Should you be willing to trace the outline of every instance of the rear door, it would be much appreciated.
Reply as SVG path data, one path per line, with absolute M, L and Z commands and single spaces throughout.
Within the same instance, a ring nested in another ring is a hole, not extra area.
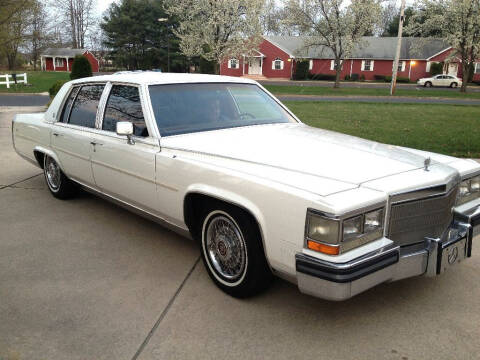
M 143 209 L 157 209 L 155 177 L 155 154 L 160 150 L 158 141 L 150 135 L 152 131 L 147 128 L 144 116 L 145 112 L 141 100 L 141 88 L 133 85 L 113 84 L 107 98 L 104 111 L 100 120 L 99 127 L 94 137 L 94 150 L 92 154 L 92 167 L 96 184 L 102 192 L 133 205 L 139 206 Z M 116 135 L 116 123 L 120 121 L 128 121 L 134 124 L 134 138 L 135 144 L 131 145 L 127 143 L 127 137 Z
M 98 106 L 105 84 L 86 84 L 81 86 L 73 87 L 64 105 L 59 121 L 53 125 L 51 142 L 52 146 L 58 157 L 62 168 L 67 176 L 84 184 L 90 186 L 95 186 L 91 165 L 92 144 L 91 146 L 92 136 L 95 126 Z

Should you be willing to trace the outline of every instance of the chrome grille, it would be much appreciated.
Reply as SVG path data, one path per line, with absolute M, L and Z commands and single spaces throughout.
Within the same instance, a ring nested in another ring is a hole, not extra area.
M 454 207 L 458 188 L 454 187 L 448 194 L 428 198 L 424 198 L 405 202 L 392 204 L 389 218 L 388 237 L 396 243 L 401 246 L 417 243 L 423 241 L 425 237 L 431 237 L 436 238 L 441 236 L 453 220 L 452 208 Z

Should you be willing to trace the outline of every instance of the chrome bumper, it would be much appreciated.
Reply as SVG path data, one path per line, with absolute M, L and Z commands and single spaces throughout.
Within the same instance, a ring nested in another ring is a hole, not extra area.
M 445 271 L 447 263 L 455 263 L 471 256 L 472 245 L 473 239 L 480 235 L 480 207 L 476 207 L 468 211 L 461 213 L 455 212 L 454 221 L 441 238 L 425 238 L 423 243 L 402 247 L 392 245 L 378 250 L 346 263 L 334 263 L 325 261 L 303 254 L 296 254 L 296 267 L 297 283 L 301 292 L 325 299 L 338 301 L 347 299 L 381 283 L 394 281 L 418 275 L 435 276 Z M 455 258 L 449 253 L 452 248 L 457 248 Z

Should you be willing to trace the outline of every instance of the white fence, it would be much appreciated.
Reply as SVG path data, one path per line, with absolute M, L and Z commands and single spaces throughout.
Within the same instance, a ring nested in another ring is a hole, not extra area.
M 13 76 L 8 74 L 4 74 L 6 75 L 0 75 L 0 80 L 6 79 L 4 80 L 6 81 L 0 81 L 0 85 L 6 85 L 7 88 L 10 88 L 10 84 L 14 84 L 15 82 L 13 79 Z M 16 74 L 16 78 L 16 83 L 22 83 L 27 84 L 27 74 L 25 73 L 21 74 Z M 21 79 L 20 81 L 19 77 L 23 77 L 22 81 Z M 12 78 L 11 80 L 9 79 Z

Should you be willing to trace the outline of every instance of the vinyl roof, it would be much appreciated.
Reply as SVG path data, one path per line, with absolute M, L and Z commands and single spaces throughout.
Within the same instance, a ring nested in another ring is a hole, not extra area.
M 248 83 L 252 84 L 257 82 L 246 78 L 203 74 L 177 73 L 164 73 L 149 71 L 141 71 L 137 72 L 125 72 L 109 75 L 105 75 L 83 78 L 72 81 L 73 84 L 87 82 L 123 82 L 127 83 L 152 85 L 157 84 L 169 84 L 192 83 Z
M 312 37 L 302 36 L 265 36 L 264 38 L 292 56 L 304 58 L 329 59 L 334 59 L 333 53 L 329 48 L 322 46 L 313 46 L 305 47 L 305 44 L 312 40 Z M 363 37 L 362 43 L 355 48 L 350 58 L 373 59 L 394 59 L 397 42 L 397 37 Z M 428 38 L 403 37 L 400 58 L 403 59 L 427 59 L 449 48 L 449 45 L 440 39 Z

